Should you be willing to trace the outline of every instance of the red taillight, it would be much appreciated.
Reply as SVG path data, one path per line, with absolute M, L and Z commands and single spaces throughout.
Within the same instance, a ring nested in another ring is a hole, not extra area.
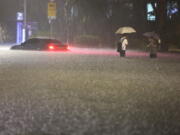
M 56 48 L 55 44 L 53 43 L 49 43 L 48 45 L 48 49 L 51 50 L 55 50 Z
M 54 50 L 56 48 L 52 45 L 50 45 L 47 47 L 51 50 Z

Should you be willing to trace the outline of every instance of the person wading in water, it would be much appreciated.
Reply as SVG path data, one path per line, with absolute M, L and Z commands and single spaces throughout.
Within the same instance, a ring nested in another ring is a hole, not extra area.
M 118 42 L 117 45 L 118 46 L 117 50 L 120 54 L 121 57 L 125 57 L 126 55 L 126 49 L 128 44 L 128 40 L 127 40 L 126 36 L 122 36 Z

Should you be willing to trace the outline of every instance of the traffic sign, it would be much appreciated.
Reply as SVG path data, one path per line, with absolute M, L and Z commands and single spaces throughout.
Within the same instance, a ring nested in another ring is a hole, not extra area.
M 51 19 L 56 19 L 57 10 L 56 12 L 57 9 L 56 8 L 56 3 L 52 1 L 48 2 L 48 18 Z

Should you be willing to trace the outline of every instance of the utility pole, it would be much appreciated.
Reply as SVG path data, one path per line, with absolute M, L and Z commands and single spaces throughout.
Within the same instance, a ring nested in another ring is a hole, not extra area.
M 26 38 L 27 33 L 26 35 L 27 31 L 27 0 L 24 0 L 24 12 L 23 25 L 23 43 L 25 41 L 27 37 Z

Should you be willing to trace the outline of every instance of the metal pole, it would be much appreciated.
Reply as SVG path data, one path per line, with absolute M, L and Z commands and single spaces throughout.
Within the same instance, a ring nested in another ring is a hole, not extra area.
M 53 24 L 51 23 L 53 23 L 51 18 L 50 20 L 49 18 L 50 31 L 50 38 L 54 37 L 53 36 Z
M 27 31 L 26 33 L 27 25 L 27 0 L 24 0 L 24 40 L 26 40 L 26 35 Z

